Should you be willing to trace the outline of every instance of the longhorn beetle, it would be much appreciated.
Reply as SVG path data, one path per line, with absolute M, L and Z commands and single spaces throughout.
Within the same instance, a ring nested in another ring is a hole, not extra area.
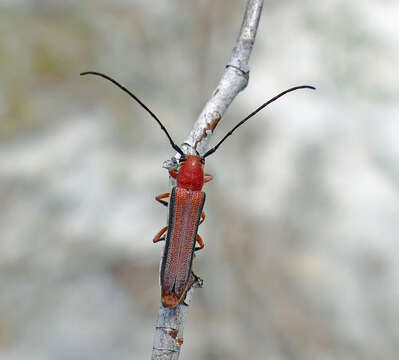
M 137 97 L 128 89 L 110 77 L 102 73 L 89 71 L 79 75 L 95 75 L 107 79 L 128 94 L 146 110 L 155 120 L 166 135 L 173 149 L 180 154 L 179 163 L 169 168 L 170 176 L 176 179 L 177 185 L 173 187 L 171 193 L 166 193 L 156 196 L 156 200 L 162 204 L 168 206 L 166 198 L 170 197 L 169 208 L 169 218 L 168 225 L 161 229 L 152 241 L 155 243 L 164 239 L 163 235 L 167 232 L 160 273 L 161 291 L 161 297 L 163 306 L 172 308 L 184 301 L 186 293 L 198 278 L 191 270 L 194 252 L 203 248 L 204 244 L 198 232 L 198 226 L 206 219 L 203 210 L 205 199 L 205 194 L 202 190 L 203 185 L 213 179 L 212 175 L 204 173 L 205 158 L 214 153 L 225 140 L 240 126 L 268 105 L 287 93 L 300 89 L 316 89 L 312 86 L 305 85 L 293 87 L 284 91 L 270 99 L 242 120 L 234 127 L 212 148 L 201 156 L 195 149 L 196 155 L 186 154 L 172 139 L 165 127 L 154 113 Z

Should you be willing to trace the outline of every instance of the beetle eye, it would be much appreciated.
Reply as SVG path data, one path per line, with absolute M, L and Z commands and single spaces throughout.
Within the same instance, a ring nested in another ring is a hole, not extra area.
M 185 154 L 181 156 L 179 160 L 179 163 L 181 163 L 187 160 L 187 156 Z
M 201 157 L 200 160 L 201 164 L 203 164 L 204 166 L 205 162 L 205 159 Z

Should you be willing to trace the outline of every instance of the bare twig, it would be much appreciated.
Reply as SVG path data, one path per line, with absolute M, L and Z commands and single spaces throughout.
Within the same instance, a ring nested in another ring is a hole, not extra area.
M 205 152 L 214 129 L 229 106 L 236 96 L 247 86 L 249 79 L 249 67 L 248 63 L 255 39 L 263 4 L 263 0 L 248 0 L 241 28 L 229 61 L 218 85 L 214 91 L 211 98 L 204 107 L 193 127 L 186 141 L 193 148 L 188 147 L 182 149 L 188 152 L 196 150 L 201 154 Z
M 263 0 L 248 0 L 241 28 L 229 61 L 218 85 L 196 121 L 185 143 L 190 145 L 183 145 L 184 152 L 191 153 L 198 151 L 198 153 L 203 154 L 207 148 L 211 136 L 215 128 L 225 112 L 238 93 L 247 86 L 249 78 L 249 68 L 248 63 L 255 39 L 263 4 Z M 193 287 L 188 292 L 185 302 L 188 305 L 182 304 L 174 308 L 160 307 L 154 338 L 152 356 L 152 360 L 177 360 L 180 353 L 180 348 L 183 342 L 183 329 L 185 316 L 187 312 L 189 303 L 193 292 Z

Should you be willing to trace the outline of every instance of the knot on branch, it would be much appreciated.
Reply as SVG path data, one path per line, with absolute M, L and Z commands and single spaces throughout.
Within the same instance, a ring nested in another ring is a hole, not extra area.
M 248 82 L 249 80 L 249 67 L 247 67 L 244 69 L 241 68 L 241 67 L 231 64 L 227 64 L 226 67 L 226 69 L 230 67 L 236 70 L 242 74 L 245 78 Z

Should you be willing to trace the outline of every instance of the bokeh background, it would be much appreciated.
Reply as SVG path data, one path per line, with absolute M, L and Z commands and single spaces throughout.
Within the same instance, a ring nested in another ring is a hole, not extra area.
M 244 1 L 232 0 L 169 1 L 121 0 L 58 1 L 50 0 L 0 0 L 0 359 L 142 359 L 150 356 L 159 302 L 158 269 L 163 245 L 152 245 L 152 237 L 166 223 L 166 210 L 153 200 L 155 195 L 168 191 L 169 181 L 162 163 L 174 154 L 157 124 L 121 91 L 101 79 L 79 77 L 80 71 L 95 70 L 110 74 L 136 92 L 164 122 L 178 143 L 183 141 L 219 79 L 229 57 L 242 20 Z M 182 357 L 193 359 L 397 359 L 399 351 L 399 167 L 399 71 L 399 2 L 386 0 L 266 1 L 252 58 L 249 86 L 233 103 L 216 130 L 213 143 L 242 118 L 274 94 L 290 86 L 306 83 L 317 86 L 317 92 L 302 91 L 286 96 L 246 124 L 207 161 L 207 169 L 216 179 L 205 186 L 207 219 L 199 230 L 207 245 L 197 256 L 195 267 L 205 282 L 204 288 L 195 292 L 186 324 Z

